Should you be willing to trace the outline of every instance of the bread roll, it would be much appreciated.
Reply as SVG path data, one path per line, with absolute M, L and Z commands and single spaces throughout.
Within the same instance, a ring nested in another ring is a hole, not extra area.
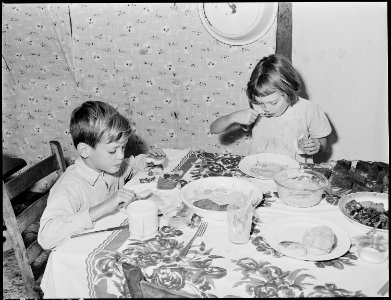
M 302 242 L 306 247 L 308 251 L 308 254 L 315 255 L 321 255 L 329 253 L 332 249 L 334 245 L 335 241 L 335 235 L 333 231 L 330 227 L 326 226 L 316 226 L 306 231 L 303 238 Z
M 296 257 L 302 257 L 306 255 L 307 254 L 307 250 L 305 246 L 301 243 L 289 241 L 283 241 L 278 244 L 278 246 L 279 250 L 286 255 Z

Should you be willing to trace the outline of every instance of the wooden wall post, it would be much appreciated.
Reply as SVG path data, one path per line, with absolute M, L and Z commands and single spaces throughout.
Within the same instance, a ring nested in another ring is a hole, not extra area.
M 277 26 L 276 39 L 276 54 L 280 54 L 286 56 L 292 62 L 292 2 L 279 2 L 278 5 Z

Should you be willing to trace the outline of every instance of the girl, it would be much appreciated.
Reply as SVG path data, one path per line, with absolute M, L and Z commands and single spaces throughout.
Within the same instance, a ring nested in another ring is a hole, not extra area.
M 298 96 L 300 85 L 297 73 L 287 58 L 279 55 L 271 55 L 260 60 L 253 71 L 249 80 L 246 93 L 249 99 L 250 108 L 241 110 L 220 117 L 210 124 L 210 130 L 212 134 L 218 134 L 238 124 L 245 130 L 252 128 L 252 139 L 249 154 L 265 152 L 287 155 L 301 162 L 312 162 L 312 158 L 305 155 L 312 155 L 325 150 L 327 143 L 326 138 L 331 132 L 331 126 L 326 116 L 318 105 Z

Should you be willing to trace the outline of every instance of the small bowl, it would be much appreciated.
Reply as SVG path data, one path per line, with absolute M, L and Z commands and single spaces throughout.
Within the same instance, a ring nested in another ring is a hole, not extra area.
M 321 200 L 325 189 L 329 186 L 329 182 L 325 176 L 318 172 L 310 170 L 298 169 L 287 169 L 289 170 L 284 170 L 275 175 L 274 180 L 276 184 L 279 197 L 284 203 L 291 206 L 303 208 L 317 205 Z
M 163 214 L 167 221 L 167 224 L 172 227 L 179 229 L 182 229 L 188 226 L 191 222 L 192 217 L 194 212 L 186 204 L 182 203 L 181 204 L 174 208 L 175 209 L 163 211 Z

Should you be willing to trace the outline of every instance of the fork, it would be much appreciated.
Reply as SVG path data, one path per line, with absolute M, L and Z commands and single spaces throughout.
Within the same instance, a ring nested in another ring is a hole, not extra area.
M 179 256 L 184 257 L 187 255 L 189 249 L 197 236 L 199 237 L 203 235 L 207 227 L 208 223 L 204 221 L 202 221 L 197 231 L 190 241 L 188 243 L 182 250 L 179 255 Z
M 377 293 L 378 294 L 384 296 L 387 292 L 388 294 L 389 288 L 389 280 L 387 280 L 387 281 L 380 289 Z

